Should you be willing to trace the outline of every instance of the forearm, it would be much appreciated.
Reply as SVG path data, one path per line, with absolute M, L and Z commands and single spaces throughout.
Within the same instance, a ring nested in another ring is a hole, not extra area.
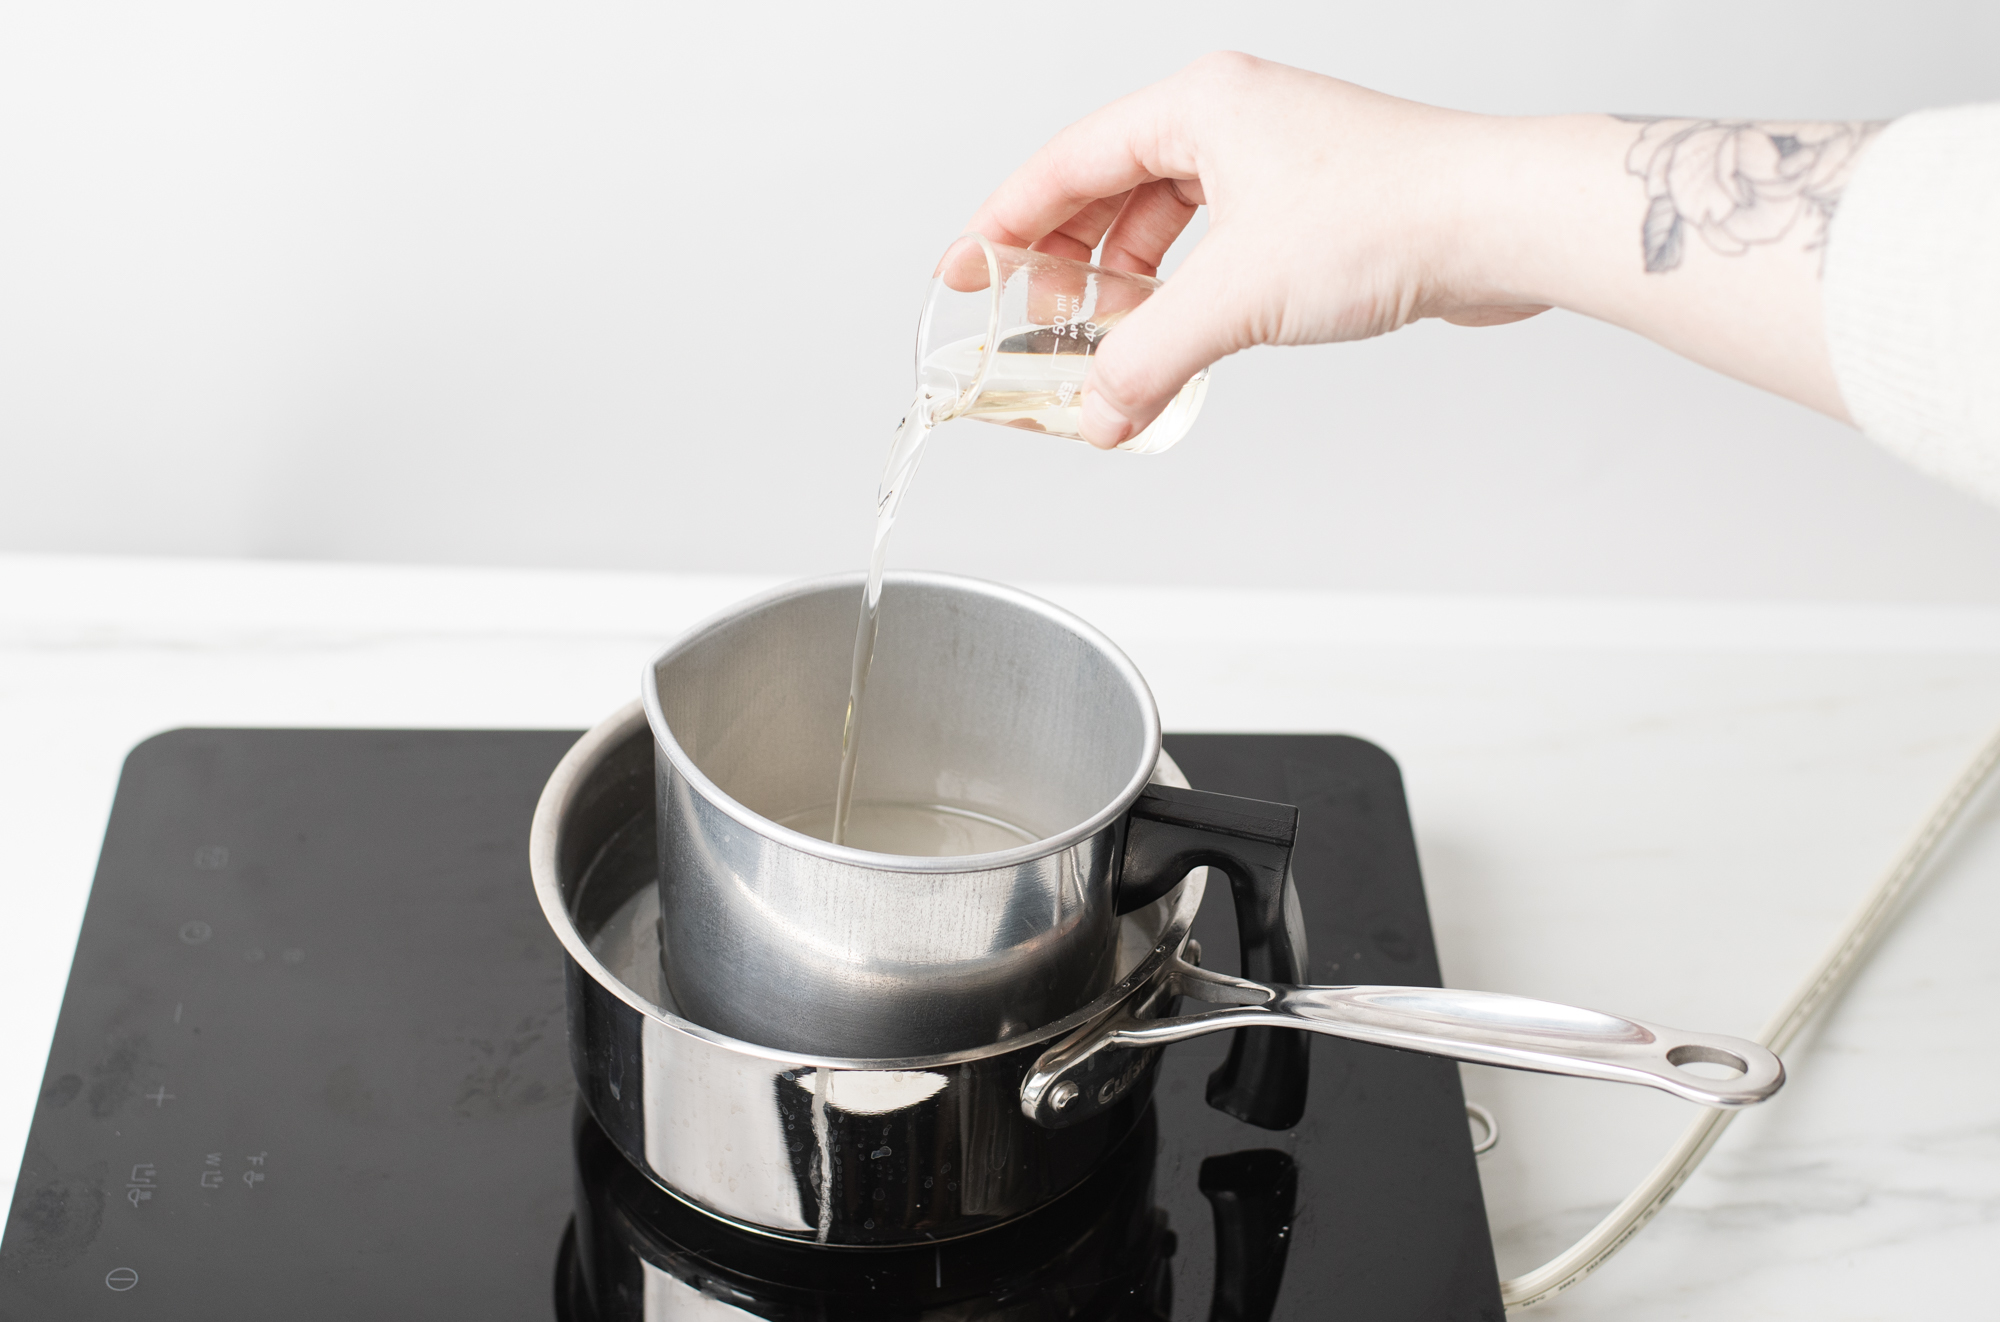
M 1872 126 L 1853 124 L 1761 124 L 1692 120 L 1636 121 L 1598 115 L 1537 119 L 1468 118 L 1462 131 L 1466 181 L 1454 227 L 1464 243 L 1455 281 L 1474 304 L 1547 304 L 1589 315 L 1634 331 L 1701 363 L 1844 420 L 1847 414 L 1833 375 L 1821 320 L 1820 274 L 1828 220 Z

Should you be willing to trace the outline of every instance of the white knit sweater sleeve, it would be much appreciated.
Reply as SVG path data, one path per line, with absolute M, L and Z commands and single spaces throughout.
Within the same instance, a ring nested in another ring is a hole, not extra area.
M 2000 505 L 2000 103 L 1921 112 L 1889 124 L 1865 150 L 1839 204 L 1827 242 L 1823 280 L 1825 323 L 1836 379 L 1854 421 L 1867 436 L 1919 468 Z

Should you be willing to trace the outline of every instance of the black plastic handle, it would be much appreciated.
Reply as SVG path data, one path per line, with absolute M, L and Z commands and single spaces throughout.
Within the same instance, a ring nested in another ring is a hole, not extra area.
M 1308 981 L 1303 923 L 1290 866 L 1298 809 L 1288 805 L 1155 784 L 1146 787 L 1128 815 L 1117 893 L 1117 911 L 1122 914 L 1156 901 L 1195 867 L 1215 867 L 1229 877 L 1238 926 L 1242 976 L 1256 982 L 1301 985 Z M 1228 1058 L 1207 1080 L 1208 1104 L 1249 1123 L 1269 1129 L 1290 1129 L 1303 1115 L 1307 1092 L 1310 1035 L 1297 1029 L 1236 1029 Z

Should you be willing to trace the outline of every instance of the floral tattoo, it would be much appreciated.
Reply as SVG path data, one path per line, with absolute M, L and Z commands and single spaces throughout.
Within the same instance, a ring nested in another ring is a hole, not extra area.
M 1628 172 L 1643 179 L 1649 201 L 1641 231 L 1646 271 L 1667 272 L 1681 265 L 1688 232 L 1693 231 L 1714 252 L 1737 256 L 1755 245 L 1774 243 L 1797 230 L 1803 235 L 1807 252 L 1823 247 L 1828 226 L 1860 150 L 1881 124 L 1856 122 L 1783 123 L 1682 119 L 1635 119 L 1644 126 L 1625 159 Z

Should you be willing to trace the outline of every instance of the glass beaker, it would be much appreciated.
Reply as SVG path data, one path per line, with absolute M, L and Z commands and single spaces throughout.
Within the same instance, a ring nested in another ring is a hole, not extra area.
M 1163 283 L 1157 279 L 996 244 L 975 233 L 957 239 L 941 260 L 919 323 L 916 347 L 917 386 L 934 422 L 965 417 L 1081 440 L 1082 389 L 1094 350 L 1125 316 Z M 1134 453 L 1159 453 L 1176 443 L 1192 425 L 1206 395 L 1207 369 L 1195 374 L 1150 425 L 1115 448 Z

